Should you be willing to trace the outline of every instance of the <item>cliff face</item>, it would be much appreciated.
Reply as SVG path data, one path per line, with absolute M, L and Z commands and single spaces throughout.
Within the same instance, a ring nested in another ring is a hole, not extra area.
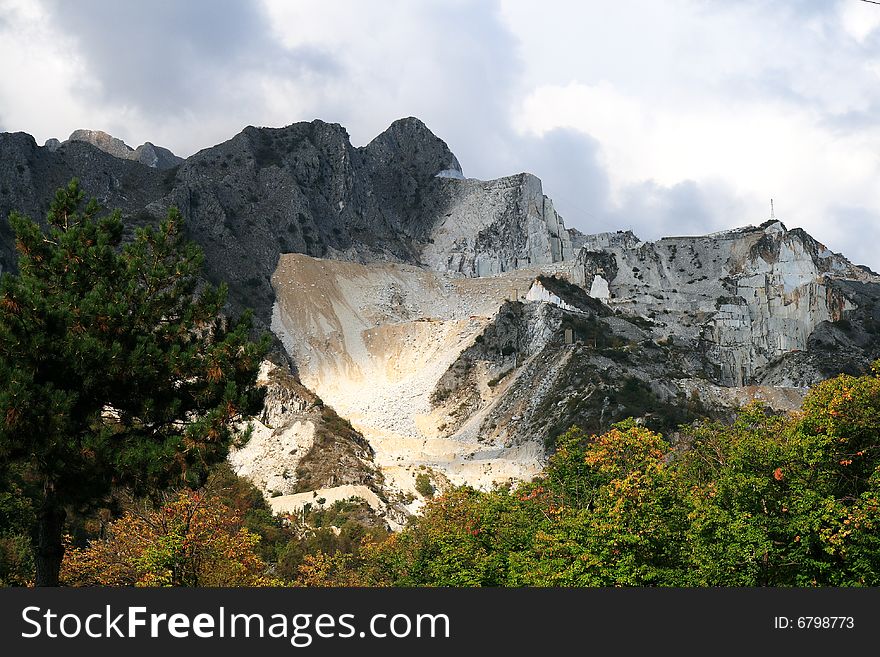
M 789 231 L 779 222 L 768 222 L 763 225 L 698 237 L 665 238 L 653 243 L 642 243 L 630 233 L 587 236 L 581 258 L 588 286 L 598 280 L 608 287 L 608 304 L 626 313 L 652 321 L 652 335 L 665 335 L 704 356 L 706 375 L 722 385 L 742 385 L 757 382 L 764 367 L 789 353 L 807 349 L 811 335 L 820 325 L 838 322 L 858 306 L 855 295 L 836 283 L 845 280 L 876 286 L 880 278 L 833 253 L 799 229 Z
M 537 179 L 527 174 L 487 182 L 464 179 L 458 162 L 445 143 L 416 118 L 398 120 L 366 146 L 354 148 L 344 127 L 316 120 L 276 129 L 248 127 L 228 141 L 199 152 L 184 161 L 148 143 L 135 150 L 102 131 L 77 131 L 63 144 L 53 140 L 40 148 L 29 135 L 0 133 L 0 214 L 16 208 L 38 219 L 45 214 L 47 200 L 56 188 L 78 175 L 86 192 L 110 208 L 120 207 L 132 225 L 157 221 L 173 204 L 182 210 L 190 236 L 205 249 L 207 275 L 211 280 L 228 282 L 233 306 L 255 308 L 259 320 L 268 325 L 274 294 L 269 281 L 282 252 L 357 262 L 387 261 L 412 264 L 474 276 L 567 259 L 572 255 L 568 234 Z M 14 267 L 11 235 L 5 226 L 0 231 L 0 267 Z
M 321 399 L 305 387 L 282 366 L 265 360 L 257 383 L 266 387 L 266 402 L 262 413 L 251 421 L 253 433 L 246 445 L 231 452 L 229 461 L 239 474 L 248 478 L 263 491 L 272 496 L 287 495 L 326 487 L 356 485 L 377 489 L 379 482 L 378 472 L 373 462 L 373 452 L 366 440 L 326 407 Z
M 446 179 L 441 186 L 445 201 L 440 216 L 432 228 L 428 242 L 421 250 L 421 260 L 432 270 L 461 273 L 468 276 L 489 276 L 517 269 L 535 267 L 573 259 L 572 244 L 561 217 L 557 214 L 550 199 L 543 194 L 541 181 L 533 175 L 526 173 L 491 181 Z

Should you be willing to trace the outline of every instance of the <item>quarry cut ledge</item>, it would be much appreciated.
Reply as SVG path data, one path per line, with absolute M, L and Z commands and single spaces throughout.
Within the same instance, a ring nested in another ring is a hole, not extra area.
M 487 329 L 505 303 L 528 294 L 537 271 L 520 270 L 493 277 L 470 278 L 439 273 L 411 266 L 385 263 L 362 265 L 289 254 L 282 256 L 272 282 L 278 291 L 272 326 L 292 356 L 303 384 L 316 393 L 361 431 L 375 451 L 375 458 L 390 486 L 412 493 L 414 472 L 420 465 L 437 470 L 454 483 L 487 487 L 495 483 L 534 476 L 543 465 L 543 450 L 539 444 L 515 445 L 487 442 L 479 434 L 479 410 L 456 431 L 445 431 L 454 421 L 450 413 L 440 411 L 432 397 L 439 382 L 460 355 Z M 486 385 L 482 405 L 491 404 L 494 392 Z M 482 376 L 489 380 L 489 369 Z
M 635 377 L 659 402 L 673 405 L 678 398 L 698 398 L 702 405 L 722 411 L 757 399 L 783 411 L 797 408 L 807 385 L 823 376 L 819 369 L 787 374 L 794 384 L 760 386 L 765 367 L 772 367 L 777 377 L 787 356 L 804 350 L 819 327 L 832 327 L 858 308 L 861 298 L 840 288 L 838 281 L 850 281 L 877 291 L 878 277 L 832 253 L 804 233 L 773 223 L 700 237 L 678 237 L 644 243 L 629 232 L 580 236 L 580 251 L 564 260 L 482 276 L 467 276 L 447 269 L 387 262 L 364 264 L 292 254 L 282 254 L 272 280 L 276 295 L 271 326 L 295 363 L 303 385 L 316 393 L 367 438 L 386 488 L 410 497 L 409 511 L 419 508 L 414 477 L 425 468 L 450 482 L 486 488 L 508 481 L 528 479 L 541 472 L 546 454 L 536 418 L 579 397 L 570 372 L 580 369 L 601 376 Z M 582 335 L 583 325 L 605 333 L 615 352 Z M 604 414 L 611 399 L 600 385 L 599 411 Z M 648 353 L 670 354 L 664 361 L 642 361 Z M 565 326 L 582 326 L 567 335 Z

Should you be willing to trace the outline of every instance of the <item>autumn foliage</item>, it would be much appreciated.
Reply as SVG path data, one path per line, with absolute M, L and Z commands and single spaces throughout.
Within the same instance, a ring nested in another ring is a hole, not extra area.
M 365 506 L 352 499 L 301 519 L 273 520 L 257 492 L 226 469 L 213 476 L 204 492 L 181 491 L 159 506 L 131 505 L 120 518 L 105 525 L 90 542 L 68 543 L 61 579 L 67 585 L 178 586 L 493 586 L 880 586 L 880 376 L 842 376 L 819 384 L 809 392 L 799 413 L 779 414 L 757 403 L 741 408 L 731 422 L 704 422 L 682 427 L 672 441 L 630 419 L 597 436 L 574 428 L 561 437 L 543 473 L 533 481 L 481 491 L 462 486 L 438 493 L 402 531 L 389 534 L 367 521 Z M 10 543 L 7 582 L 27 581 L 26 566 L 15 560 L 14 544 Z M 14 512 L 25 523 L 31 511 L 23 505 Z
M 93 540 L 84 548 L 67 547 L 60 577 L 65 585 L 80 586 L 265 586 L 281 583 L 267 576 L 267 564 L 254 552 L 261 538 L 245 527 L 241 513 L 226 506 L 218 498 L 185 489 L 156 509 L 140 512 L 130 511 L 109 525 L 106 538 Z
M 880 586 L 880 377 L 876 374 L 861 377 L 843 376 L 821 383 L 808 393 L 800 413 L 781 415 L 756 404 L 741 409 L 733 423 L 703 423 L 682 427 L 674 443 L 632 421 L 621 422 L 602 435 L 590 435 L 576 428 L 561 437 L 543 475 L 532 482 L 484 493 L 463 487 L 430 501 L 424 514 L 398 534 L 362 549 L 359 556 L 318 554 L 307 558 L 300 571 L 301 585 L 489 586 Z

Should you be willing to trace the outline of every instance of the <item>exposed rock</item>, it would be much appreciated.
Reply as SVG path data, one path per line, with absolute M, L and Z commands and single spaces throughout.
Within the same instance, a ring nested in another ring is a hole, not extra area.
M 573 259 L 572 245 L 562 219 L 555 211 L 551 200 L 542 193 L 541 180 L 526 173 L 493 181 L 482 181 L 470 179 L 444 181 L 443 191 L 447 197 L 442 216 L 432 229 L 429 240 L 422 250 L 421 260 L 434 271 L 458 272 L 470 276 L 486 276 L 523 268 L 530 268 Z
M 262 415 L 252 420 L 252 438 L 242 447 L 231 451 L 229 459 L 235 471 L 251 480 L 267 497 L 291 494 L 328 486 L 355 485 L 380 490 L 381 481 L 373 461 L 373 454 L 365 440 L 342 420 L 317 397 L 281 366 L 264 361 L 258 382 L 267 387 L 266 399 Z
M 673 348 L 651 342 L 649 330 L 613 314 L 609 308 L 566 279 L 542 274 L 539 270 L 516 270 L 492 277 L 463 277 L 392 263 L 363 265 L 290 254 L 283 256 L 273 279 L 278 294 L 273 326 L 292 356 L 302 381 L 346 417 L 369 440 L 387 486 L 396 491 L 413 492 L 413 468 L 427 467 L 454 483 L 485 486 L 535 475 L 543 465 L 546 443 L 574 423 L 597 430 L 630 414 L 656 414 L 658 425 L 667 428 L 687 419 L 682 388 L 668 378 L 672 372 L 685 379 L 703 365 L 696 355 L 691 363 Z M 571 332 L 572 344 L 566 344 L 565 332 Z
M 387 482 L 401 491 L 413 486 L 406 469 L 420 464 L 438 469 L 456 483 L 483 483 L 534 474 L 540 466 L 542 448 L 532 445 L 516 450 L 505 450 L 503 443 L 489 449 L 478 440 L 479 423 L 472 412 L 458 411 L 460 419 L 472 419 L 459 433 L 452 431 L 454 409 L 438 409 L 435 392 L 449 369 L 492 323 L 509 298 L 524 295 L 534 279 L 535 271 L 516 271 L 500 277 L 470 278 L 441 274 L 412 266 L 387 263 L 362 265 L 289 254 L 283 256 L 273 279 L 278 295 L 273 324 L 296 364 L 301 380 L 354 425 L 369 440 Z M 500 348 L 499 357 L 512 364 L 517 347 Z
M 273 279 L 278 296 L 272 328 L 281 336 L 305 383 L 324 397 L 361 431 L 376 451 L 376 459 L 390 487 L 406 491 L 414 464 L 432 468 L 457 483 L 485 486 L 538 471 L 547 444 L 573 423 L 600 432 L 618 420 L 634 414 L 654 428 L 673 433 L 678 424 L 704 415 L 724 417 L 737 405 L 756 399 L 782 411 L 796 407 L 807 386 L 837 371 L 860 370 L 879 351 L 880 313 L 870 304 L 880 300 L 880 278 L 831 253 L 805 233 L 774 223 L 701 237 L 666 238 L 645 244 L 628 232 L 582 236 L 583 247 L 577 258 L 490 276 L 468 277 L 397 264 L 363 265 L 284 255 Z M 822 356 L 819 343 L 836 356 L 836 362 Z
M 274 293 L 269 282 L 281 253 L 297 253 L 356 262 L 388 261 L 421 265 L 471 276 L 545 264 L 571 262 L 574 256 L 568 233 L 534 176 L 524 174 L 491 182 L 460 178 L 461 166 L 445 144 L 415 117 L 398 120 L 365 147 L 353 148 L 344 127 L 316 120 L 276 129 L 248 127 L 228 141 L 197 153 L 183 162 L 149 142 L 134 150 L 119 140 L 99 131 L 77 131 L 63 145 L 39 149 L 29 136 L 0 135 L 0 152 L 9 158 L 1 165 L 0 212 L 18 209 L 40 219 L 54 190 L 78 175 L 86 192 L 108 207 L 121 207 L 130 225 L 156 222 L 172 204 L 182 209 L 189 234 L 205 250 L 208 279 L 229 282 L 232 308 L 252 307 L 263 326 L 270 321 Z M 13 267 L 12 239 L 0 232 L 0 266 Z M 135 173 L 132 160 L 158 167 Z
M 69 137 L 67 141 L 83 141 L 92 145 L 109 154 L 121 159 L 135 159 L 134 154 L 134 150 L 128 146 L 121 140 L 113 137 L 105 132 L 96 130 L 78 129 L 73 132 Z
M 88 143 L 113 156 L 120 159 L 137 161 L 149 167 L 163 170 L 172 168 L 182 163 L 183 159 L 173 154 L 170 150 L 156 146 L 148 142 L 134 149 L 130 147 L 121 140 L 102 131 L 79 129 L 73 132 L 65 143 L 73 141 L 80 141 Z M 59 149 L 60 144 L 57 139 L 49 139 L 44 146 L 52 151 Z
M 844 289 L 835 281 L 852 281 L 873 287 L 880 283 L 880 278 L 827 249 L 801 230 L 788 231 L 779 221 L 700 237 L 665 238 L 655 242 L 642 243 L 631 233 L 608 233 L 585 237 L 578 263 L 584 265 L 586 282 L 594 296 L 600 296 L 619 311 L 657 321 L 651 335 L 658 338 L 668 335 L 705 356 L 706 374 L 721 384 L 742 386 L 759 380 L 762 368 L 788 354 L 806 349 L 811 335 L 822 323 L 838 321 L 855 308 L 854 291 Z M 797 379 L 813 383 L 821 378 L 815 374 Z M 859 349 L 873 346 L 873 340 L 863 340 Z
M 237 470 L 255 481 L 278 509 L 296 509 L 317 489 L 326 500 L 359 492 L 394 525 L 422 503 L 414 484 L 418 473 L 430 472 L 432 481 L 487 485 L 538 473 L 555 438 L 574 423 L 599 432 L 628 415 L 673 435 L 676 424 L 702 416 L 725 416 L 738 404 L 757 398 L 782 411 L 795 407 L 805 387 L 839 372 L 861 372 L 880 352 L 880 276 L 829 251 L 804 232 L 775 222 L 699 237 L 671 237 L 644 243 L 629 231 L 588 235 L 566 228 L 536 177 L 524 173 L 488 182 L 466 178 L 456 157 L 420 120 L 398 120 L 362 149 L 353 147 L 343 126 L 316 121 L 276 129 L 248 127 L 228 141 L 182 160 L 149 142 L 134 150 L 103 132 L 79 131 L 63 144 L 51 139 L 40 148 L 29 135 L 0 133 L 0 216 L 17 209 L 41 221 L 54 190 L 78 176 L 87 194 L 109 208 L 122 208 L 128 230 L 157 221 L 173 204 L 183 211 L 189 236 L 205 250 L 207 279 L 230 284 L 230 312 L 254 307 L 260 328 L 272 327 L 302 381 L 278 364 L 262 372 L 269 392 L 250 443 L 230 456 Z M 0 272 L 15 268 L 13 241 L 7 222 L 0 222 Z

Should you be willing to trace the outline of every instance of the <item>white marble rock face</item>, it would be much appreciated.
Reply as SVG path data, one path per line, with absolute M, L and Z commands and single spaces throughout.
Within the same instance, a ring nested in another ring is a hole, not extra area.
M 421 255 L 422 261 L 432 270 L 444 273 L 456 273 L 474 277 L 491 276 L 518 269 L 531 268 L 572 260 L 575 256 L 569 233 L 549 198 L 543 194 L 541 180 L 532 175 L 525 173 L 495 180 L 485 181 L 462 178 L 454 181 L 452 201 L 444 216 L 438 220 Z
M 718 377 L 723 385 L 747 385 L 759 369 L 782 354 L 805 349 L 809 336 L 820 322 L 839 320 L 853 305 L 829 285 L 831 278 L 876 282 L 878 278 L 826 249 L 801 231 L 789 231 L 779 222 L 768 223 L 760 228 L 751 227 L 704 236 L 664 238 L 655 242 L 640 243 L 631 233 L 609 233 L 587 236 L 584 250 L 613 255 L 618 270 L 610 281 L 596 273 L 589 282 L 591 296 L 602 299 L 624 312 L 656 319 L 662 331 L 703 352 L 718 368 Z

